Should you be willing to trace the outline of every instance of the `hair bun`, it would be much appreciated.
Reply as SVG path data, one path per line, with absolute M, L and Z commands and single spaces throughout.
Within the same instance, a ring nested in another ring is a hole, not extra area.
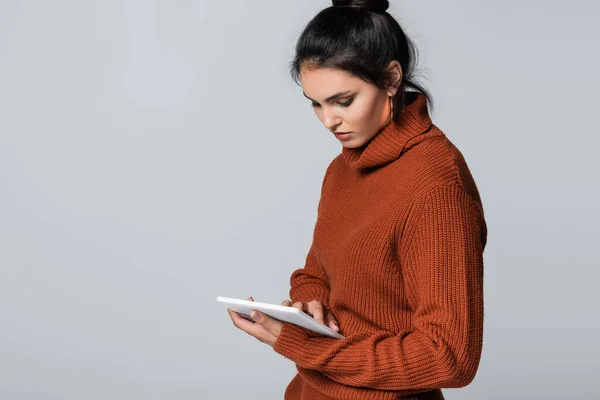
M 334 7 L 350 7 L 358 9 L 363 9 L 374 12 L 380 13 L 384 13 L 389 7 L 389 0 L 333 0 L 332 2 Z

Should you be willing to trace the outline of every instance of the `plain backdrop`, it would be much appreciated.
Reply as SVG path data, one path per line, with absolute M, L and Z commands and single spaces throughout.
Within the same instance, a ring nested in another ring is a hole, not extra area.
M 288 298 L 290 272 L 302 267 L 309 247 L 325 168 L 341 150 L 341 143 L 324 128 L 288 72 L 295 42 L 306 23 L 330 2 L 318 0 L 204 1 L 144 0 L 52 1 L 0 0 L 0 398 L 4 400 L 131 399 L 280 399 L 296 371 L 293 363 L 235 327 L 217 296 L 238 297 L 278 303 Z M 420 49 L 421 82 L 432 91 L 435 102 L 433 120 L 462 152 L 480 189 L 489 233 L 485 254 L 485 328 L 482 360 L 475 380 L 466 388 L 442 390 L 447 399 L 593 399 L 597 394 L 600 325 L 598 317 L 600 167 L 597 117 L 600 59 L 598 48 L 600 6 L 594 1 L 431 1 L 393 1 L 390 10 Z

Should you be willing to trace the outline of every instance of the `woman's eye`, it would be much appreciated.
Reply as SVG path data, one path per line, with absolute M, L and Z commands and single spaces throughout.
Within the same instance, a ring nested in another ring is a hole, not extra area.
M 347 107 L 352 104 L 352 103 L 354 99 L 349 99 L 351 100 L 341 103 L 343 102 L 339 102 L 338 104 L 343 107 Z M 320 107 L 320 104 L 318 103 L 313 103 L 315 102 L 311 103 L 311 104 L 313 108 Z

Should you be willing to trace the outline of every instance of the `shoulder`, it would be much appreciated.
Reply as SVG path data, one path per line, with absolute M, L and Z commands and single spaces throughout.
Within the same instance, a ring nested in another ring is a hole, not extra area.
M 441 186 L 454 185 L 459 186 L 477 202 L 481 204 L 479 192 L 467 162 L 461 151 L 455 145 L 435 124 L 427 133 L 417 136 L 407 143 L 400 157 L 393 163 L 398 172 L 403 174 L 402 178 L 410 181 L 414 188 L 413 193 L 416 197 L 421 197 L 426 193 Z

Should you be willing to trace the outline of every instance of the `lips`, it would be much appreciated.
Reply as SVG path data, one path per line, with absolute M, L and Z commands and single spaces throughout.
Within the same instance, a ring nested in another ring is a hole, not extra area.
M 351 137 L 351 133 L 348 133 L 334 132 L 334 134 L 338 139 L 343 140 L 350 139 Z

